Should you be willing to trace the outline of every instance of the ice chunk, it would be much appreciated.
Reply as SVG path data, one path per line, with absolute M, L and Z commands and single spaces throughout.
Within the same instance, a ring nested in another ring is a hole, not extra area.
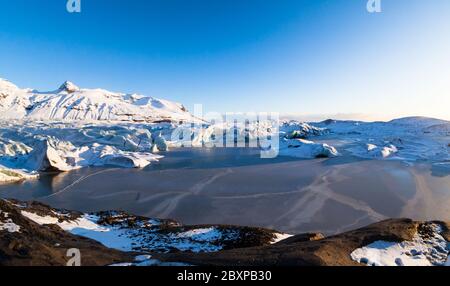
M 35 172 L 28 172 L 24 170 L 7 168 L 1 165 L 0 166 L 0 183 L 10 183 L 23 181 L 25 180 L 36 179 L 40 176 Z
M 323 143 L 314 143 L 314 142 L 302 139 L 293 139 L 289 140 L 283 140 L 281 146 L 283 147 L 280 151 L 281 155 L 297 157 L 302 158 L 316 158 L 331 157 L 335 157 L 339 155 L 338 151 L 333 147 Z

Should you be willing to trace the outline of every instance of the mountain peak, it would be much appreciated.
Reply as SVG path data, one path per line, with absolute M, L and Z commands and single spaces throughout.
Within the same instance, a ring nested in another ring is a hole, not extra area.
M 80 88 L 72 82 L 70 81 L 66 81 L 60 86 L 60 90 L 63 91 L 65 91 L 69 93 L 72 93 L 80 90 Z
M 9 89 L 11 90 L 18 89 L 18 87 L 8 80 L 6 79 L 0 78 L 0 89 Z

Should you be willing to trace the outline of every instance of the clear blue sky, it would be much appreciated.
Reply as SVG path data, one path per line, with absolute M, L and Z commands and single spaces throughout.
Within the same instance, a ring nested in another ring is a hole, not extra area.
M 383 13 L 370 15 L 366 10 L 366 0 L 122 0 L 82 0 L 82 14 L 68 14 L 65 8 L 66 0 L 0 0 L 0 77 L 7 78 L 20 86 L 51 90 L 68 78 L 82 87 L 100 87 L 115 91 L 136 92 L 182 102 L 190 109 L 196 103 L 202 103 L 207 111 L 278 111 L 283 113 L 308 115 L 327 114 L 343 114 L 348 117 L 388 118 L 409 115 L 425 115 L 450 119 L 450 0 L 382 0 Z

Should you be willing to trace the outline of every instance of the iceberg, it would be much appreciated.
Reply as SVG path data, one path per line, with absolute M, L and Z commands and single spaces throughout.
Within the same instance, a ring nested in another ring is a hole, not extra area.
M 370 157 L 381 158 L 387 158 L 398 152 L 398 151 L 397 147 L 391 144 L 387 145 L 389 146 L 379 147 L 378 146 L 371 144 L 367 144 L 367 150 L 368 154 Z
M 292 139 L 288 140 L 284 140 L 281 144 L 282 148 L 280 151 L 280 155 L 297 157 L 300 158 L 326 158 L 335 157 L 339 155 L 338 151 L 333 147 L 327 144 L 323 143 L 317 143 L 310 141 L 302 139 Z
M 29 155 L 25 168 L 40 171 L 69 171 L 90 166 L 112 166 L 130 168 L 144 168 L 154 161 L 158 161 L 162 157 L 148 152 L 133 152 L 123 151 L 111 146 L 95 143 L 91 146 L 75 147 L 70 142 L 62 141 L 52 137 L 40 141 Z
M 36 138 L 31 152 L 27 153 L 16 152 L 14 157 L 0 157 L 0 161 L 5 165 L 0 165 L 0 182 L 14 182 L 37 178 L 39 173 L 49 171 L 66 172 L 85 167 L 96 166 L 106 166 L 128 168 L 144 168 L 153 162 L 156 162 L 163 157 L 149 152 L 140 152 L 124 151 L 112 146 L 95 143 L 88 146 L 77 147 L 67 141 L 60 140 L 54 137 L 48 137 L 44 138 Z

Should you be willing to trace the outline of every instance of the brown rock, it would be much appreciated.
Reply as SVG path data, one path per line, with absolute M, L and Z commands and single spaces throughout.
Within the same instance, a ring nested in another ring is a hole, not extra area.
M 411 240 L 416 233 L 419 223 L 408 219 L 391 219 L 357 230 L 317 240 L 306 240 L 310 235 L 302 235 L 292 238 L 292 243 L 281 242 L 271 246 L 247 248 L 243 249 L 223 251 L 215 253 L 208 253 L 188 254 L 184 253 L 170 254 L 155 254 L 154 258 L 164 261 L 183 262 L 201 266 L 227 266 L 231 265 L 236 266 L 353 266 L 360 265 L 351 259 L 350 254 L 356 249 L 369 244 L 375 241 L 380 240 L 399 242 L 407 240 Z
M 134 255 L 127 253 L 107 248 L 95 241 L 70 234 L 55 225 L 47 226 L 42 226 L 35 223 L 21 215 L 16 207 L 13 207 L 10 203 L 0 200 L 0 210 L 8 213 L 8 217 L 16 224 L 20 226 L 20 232 L 10 233 L 6 231 L 0 231 L 0 266 L 65 266 L 70 258 L 66 256 L 68 250 L 74 248 L 80 249 L 81 255 L 81 264 L 84 266 L 99 266 L 108 265 L 121 262 L 129 262 L 134 260 Z M 40 210 L 44 213 L 44 208 Z

